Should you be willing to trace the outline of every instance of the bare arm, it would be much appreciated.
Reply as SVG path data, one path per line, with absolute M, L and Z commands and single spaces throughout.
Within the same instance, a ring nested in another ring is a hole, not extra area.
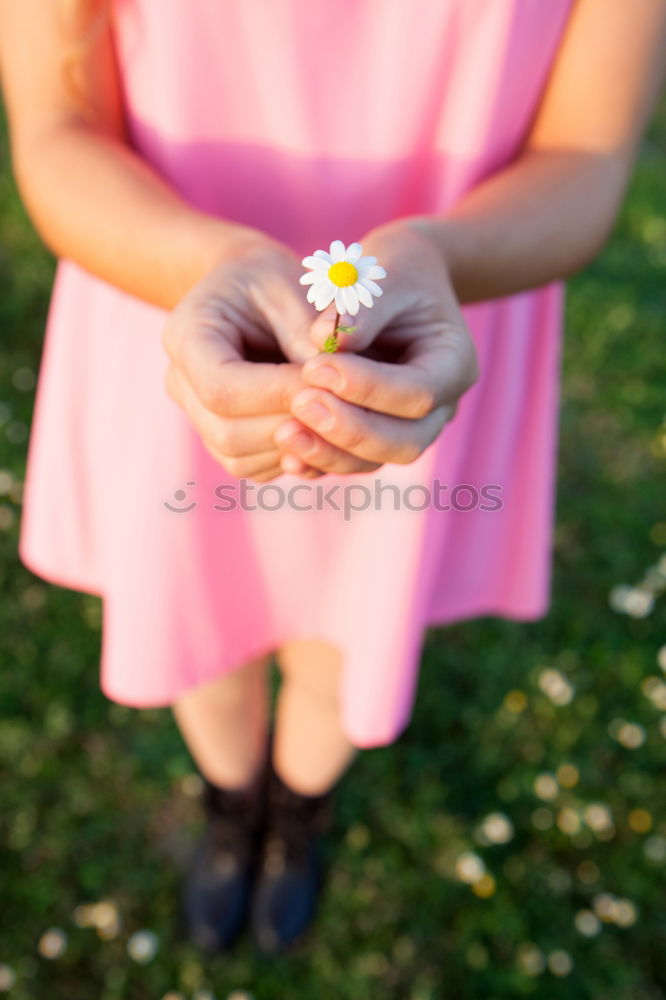
M 0 0 L 0 70 L 9 119 L 13 165 L 21 196 L 40 235 L 55 254 L 67 258 L 122 289 L 161 307 L 170 308 L 198 281 L 241 242 L 263 239 L 258 231 L 209 216 L 192 208 L 127 144 L 110 25 L 95 33 L 77 65 L 85 106 L 67 84 L 64 69 L 67 57 L 87 28 L 65 17 L 57 0 Z M 93 17 L 98 6 L 95 0 L 84 0 L 83 11 Z
M 577 0 L 541 105 L 523 151 L 514 163 L 477 187 L 445 219 L 419 218 L 415 224 L 435 236 L 445 255 L 457 297 L 464 303 L 510 294 L 570 275 L 587 264 L 600 250 L 611 231 L 629 179 L 638 144 L 657 97 L 666 59 L 666 1 L 660 0 Z
M 507 295 L 564 277 L 582 267 L 598 252 L 612 228 L 635 158 L 636 150 L 657 94 L 666 53 L 666 1 L 660 0 L 577 0 L 541 105 L 519 159 L 471 191 L 447 217 L 411 216 L 376 228 L 362 240 L 365 252 L 376 255 L 389 272 L 378 304 L 358 315 L 350 349 L 308 361 L 304 367 L 310 399 L 329 406 L 334 419 L 319 424 L 299 407 L 303 393 L 292 401 L 292 430 L 305 429 L 316 443 L 307 451 L 293 442 L 288 452 L 321 468 L 334 468 L 339 448 L 368 459 L 400 461 L 424 450 L 454 413 L 460 396 L 473 384 L 478 373 L 457 305 Z M 401 333 L 410 350 L 400 364 L 380 364 L 355 352 Z M 315 329 L 320 344 L 334 319 L 323 312 Z

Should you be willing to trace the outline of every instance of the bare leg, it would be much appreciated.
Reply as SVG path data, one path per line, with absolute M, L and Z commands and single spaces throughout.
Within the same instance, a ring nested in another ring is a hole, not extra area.
M 214 784 L 227 788 L 240 788 L 250 784 L 264 762 L 268 732 L 269 696 L 267 669 L 270 664 L 270 656 L 264 656 L 214 681 L 189 691 L 174 702 L 172 710 L 182 735 L 194 759 L 204 776 Z
M 341 727 L 339 688 L 341 665 L 339 652 L 328 644 L 313 640 L 298 640 L 283 645 L 277 652 L 277 659 L 282 678 L 277 702 L 273 750 L 273 764 L 280 777 L 297 792 L 306 795 L 319 795 L 329 790 L 351 763 L 360 749 L 351 743 Z

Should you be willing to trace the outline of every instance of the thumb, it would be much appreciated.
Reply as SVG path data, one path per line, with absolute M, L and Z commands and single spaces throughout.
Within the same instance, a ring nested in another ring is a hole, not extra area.
M 311 317 L 310 308 L 297 299 L 287 299 L 282 300 L 279 308 L 266 307 L 266 314 L 271 324 L 275 338 L 279 345 L 285 357 L 291 362 L 302 363 L 315 356 L 319 353 L 318 348 L 310 336 L 310 325 Z
M 317 315 L 310 328 L 310 340 L 321 351 L 328 337 L 333 334 L 336 326 L 354 327 L 350 332 L 339 332 L 337 338 L 339 351 L 359 352 L 370 346 L 387 323 L 386 309 L 380 299 L 375 299 L 371 308 L 361 305 L 357 314 L 353 315 L 346 313 L 339 314 L 333 302 Z

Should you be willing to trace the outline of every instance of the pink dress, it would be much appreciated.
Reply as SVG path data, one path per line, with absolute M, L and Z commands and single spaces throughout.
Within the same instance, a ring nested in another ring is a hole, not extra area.
M 164 391 L 166 356 L 159 340 L 166 314 L 61 260 L 52 296 L 29 450 L 19 557 L 39 577 L 104 598 L 100 688 L 113 701 L 139 707 L 168 705 L 185 690 L 218 677 L 293 638 L 326 638 L 341 650 L 343 723 L 350 740 L 360 747 L 388 744 L 398 737 L 411 718 L 425 627 L 488 614 L 523 621 L 543 617 L 549 606 L 557 442 L 562 289 L 559 283 L 463 310 L 479 353 L 481 376 L 437 441 L 411 466 L 388 465 L 369 477 L 325 477 L 287 501 L 287 490 L 306 481 L 287 475 L 241 499 L 240 484 L 209 456 L 185 415 Z M 338 238 L 349 244 L 377 224 L 405 214 L 443 214 L 470 189 L 514 158 L 533 117 L 568 18 L 571 0 L 263 0 L 114 0 L 113 16 L 128 118 L 135 148 L 191 202 L 210 213 L 258 226 L 304 256 Z

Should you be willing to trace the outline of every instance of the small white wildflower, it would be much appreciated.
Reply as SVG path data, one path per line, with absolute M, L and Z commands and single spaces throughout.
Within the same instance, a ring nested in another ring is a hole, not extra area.
M 604 892 L 596 894 L 593 898 L 592 903 L 593 909 L 596 915 L 604 922 L 613 922 L 614 918 L 616 901 L 612 894 Z
M 636 749 L 644 744 L 646 737 L 646 732 L 643 726 L 637 723 L 631 723 L 627 722 L 619 729 L 617 737 L 618 741 L 624 746 L 630 749 Z
M 485 873 L 486 869 L 483 861 L 478 855 L 472 852 L 465 852 L 458 857 L 455 864 L 455 872 L 460 881 L 469 884 L 473 884 L 481 879 Z
M 569 704 L 573 698 L 574 694 L 574 687 L 564 675 L 559 670 L 552 668 L 547 668 L 541 672 L 538 683 L 541 689 L 556 705 L 561 706 Z
M 155 933 L 149 930 L 140 930 L 131 935 L 127 943 L 127 950 L 130 957 L 136 962 L 140 964 L 145 964 L 151 961 L 155 956 L 157 952 L 159 944 L 157 936 Z
M 575 918 L 575 926 L 579 933 L 586 937 L 592 937 L 598 934 L 601 929 L 601 924 L 597 916 L 591 910 L 585 909 L 577 912 Z
M 376 281 L 386 277 L 386 270 L 378 264 L 376 257 L 363 257 L 361 244 L 353 243 L 347 247 L 338 239 L 330 244 L 329 252 L 318 250 L 311 256 L 304 257 L 302 264 L 310 270 L 299 279 L 301 284 L 310 286 L 307 295 L 308 302 L 313 303 L 318 311 L 322 311 L 335 300 L 336 309 L 339 314 L 357 315 L 360 303 L 370 308 L 373 304 L 373 296 L 381 296 L 382 290 Z
M 666 711 L 666 684 L 660 678 L 651 676 L 644 679 L 641 685 L 641 689 L 644 695 L 654 704 L 656 708 L 662 711 Z
M 537 776 L 534 782 L 534 791 L 539 798 L 546 800 L 551 800 L 557 797 L 559 790 L 558 784 L 554 776 L 549 773 L 545 772 Z
M 562 977 L 570 974 L 573 968 L 573 961 L 569 953 L 562 949 L 556 949 L 548 955 L 548 966 L 552 974 Z
M 510 820 L 505 814 L 499 812 L 495 812 L 487 815 L 483 820 L 481 824 L 481 831 L 486 840 L 491 843 L 503 844 L 509 842 L 513 836 L 514 832 L 513 825 Z
M 61 928 L 51 928 L 44 933 L 39 940 L 38 947 L 39 954 L 44 958 L 51 960 L 59 959 L 64 953 L 66 949 L 68 940 L 67 934 Z
M 621 927 L 629 927 L 636 923 L 638 916 L 637 908 L 633 902 L 627 899 L 617 899 L 614 910 L 614 922 Z
M 644 618 L 651 612 L 654 606 L 654 594 L 647 590 L 640 587 L 633 587 L 625 585 L 620 585 L 611 590 L 610 599 L 611 607 L 615 610 L 635 618 Z
M 576 810 L 570 807 L 565 807 L 558 813 L 557 820 L 557 826 L 562 832 L 568 835 L 572 835 L 580 831 L 581 825 L 580 818 Z
M 110 901 L 103 900 L 94 905 L 93 920 L 99 936 L 105 940 L 110 940 L 114 938 L 119 934 L 122 927 L 122 922 L 116 905 Z
M 16 982 L 16 975 L 13 969 L 8 965 L 0 962 L 0 992 L 7 992 L 12 989 Z
M 592 803 L 585 807 L 583 815 L 586 824 L 595 832 L 603 831 L 609 829 L 613 826 L 613 819 L 612 814 L 608 806 L 603 803 Z

